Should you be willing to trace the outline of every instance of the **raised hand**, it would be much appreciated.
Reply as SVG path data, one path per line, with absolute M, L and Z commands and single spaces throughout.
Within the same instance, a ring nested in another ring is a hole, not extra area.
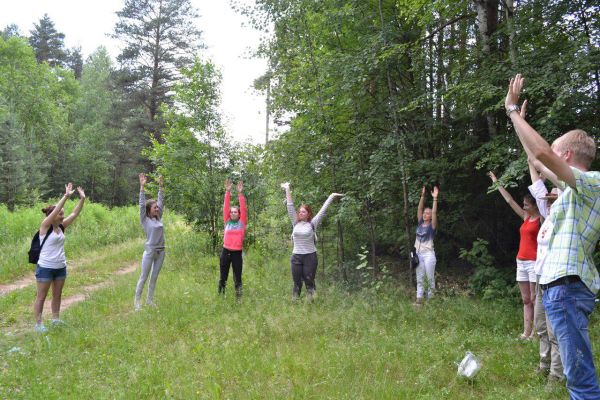
M 425 196 L 426 191 L 426 187 L 424 185 L 422 188 L 421 195 L 422 197 Z
M 437 198 L 439 194 L 439 188 L 436 186 L 434 186 L 432 191 L 431 194 L 434 199 L 438 199 Z
M 336 193 L 332 193 L 331 196 L 336 197 L 344 197 L 345 195 L 346 194 Z
M 497 179 L 495 175 L 492 171 L 489 171 L 487 175 L 490 177 L 493 183 L 497 182 Z
M 79 192 L 80 199 L 85 199 L 86 196 L 85 195 L 84 189 L 82 187 L 78 186 L 77 188 L 78 194 Z
M 237 191 L 238 193 L 242 193 L 243 191 L 243 181 L 238 181 L 237 185 L 236 186 Z
M 505 101 L 505 109 L 512 105 L 518 105 L 519 101 L 520 94 L 524 84 L 524 79 L 521 74 L 517 74 L 515 77 L 510 79 L 507 95 Z
M 69 197 L 73 194 L 75 190 L 73 189 L 73 185 L 70 181 L 69 183 L 65 185 L 65 196 Z
M 159 175 L 158 181 L 159 187 L 159 188 L 163 188 L 164 184 L 164 179 L 162 175 Z
M 230 192 L 232 187 L 232 182 L 228 177 L 225 182 L 225 188 L 227 192 Z
M 141 188 L 142 187 L 144 187 L 147 182 L 147 178 L 144 173 L 140 173 L 139 176 L 139 180 Z
M 290 188 L 290 183 L 288 182 L 283 182 L 285 183 L 281 183 L 280 186 L 282 189 L 287 190 Z

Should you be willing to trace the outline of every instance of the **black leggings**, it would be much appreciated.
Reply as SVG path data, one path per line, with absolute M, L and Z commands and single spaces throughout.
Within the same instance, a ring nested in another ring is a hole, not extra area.
M 294 281 L 293 294 L 300 295 L 303 280 L 306 286 L 307 292 L 311 294 L 313 293 L 316 287 L 315 283 L 315 279 L 318 263 L 317 252 L 307 254 L 292 254 L 291 259 L 291 269 L 293 281 Z
M 219 291 L 224 290 L 228 278 L 230 266 L 234 267 L 233 268 L 233 272 L 234 284 L 236 288 L 241 288 L 242 284 L 242 269 L 243 265 L 242 250 L 236 251 L 223 248 L 220 257 L 220 272 Z

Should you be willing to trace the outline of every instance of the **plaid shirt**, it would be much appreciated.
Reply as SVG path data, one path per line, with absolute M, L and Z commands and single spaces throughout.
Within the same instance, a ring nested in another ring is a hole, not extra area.
M 570 275 L 577 275 L 593 293 L 597 293 L 600 288 L 600 278 L 593 260 L 593 254 L 600 236 L 600 172 L 594 171 L 584 172 L 572 167 L 576 182 L 576 189 L 568 187 L 552 206 L 550 216 L 554 226 L 550 240 L 548 253 L 545 261 L 540 283 L 547 284 L 562 277 Z

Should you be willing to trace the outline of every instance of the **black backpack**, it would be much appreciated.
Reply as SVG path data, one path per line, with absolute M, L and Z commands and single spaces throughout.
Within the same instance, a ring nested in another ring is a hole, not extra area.
M 28 252 L 29 259 L 29 263 L 33 264 L 37 264 L 43 246 L 50 235 L 54 229 L 52 225 L 51 230 L 49 227 L 48 231 L 41 244 L 39 238 L 39 231 L 36 232 L 33 238 L 30 246 L 30 250 Z M 59 226 L 64 233 L 65 228 L 61 223 Z

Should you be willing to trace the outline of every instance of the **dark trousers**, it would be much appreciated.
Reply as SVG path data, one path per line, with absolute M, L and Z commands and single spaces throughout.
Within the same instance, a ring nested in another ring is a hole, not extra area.
M 224 292 L 229 273 L 230 266 L 233 266 L 233 272 L 234 284 L 236 289 L 241 289 L 242 285 L 242 269 L 243 263 L 242 252 L 241 250 L 237 251 L 229 250 L 223 247 L 220 257 L 220 271 L 219 292 Z
M 312 294 L 316 288 L 315 279 L 318 263 L 317 252 L 307 254 L 292 254 L 291 259 L 291 271 L 294 284 L 293 291 L 293 295 L 300 295 L 303 281 L 306 286 L 307 292 Z

